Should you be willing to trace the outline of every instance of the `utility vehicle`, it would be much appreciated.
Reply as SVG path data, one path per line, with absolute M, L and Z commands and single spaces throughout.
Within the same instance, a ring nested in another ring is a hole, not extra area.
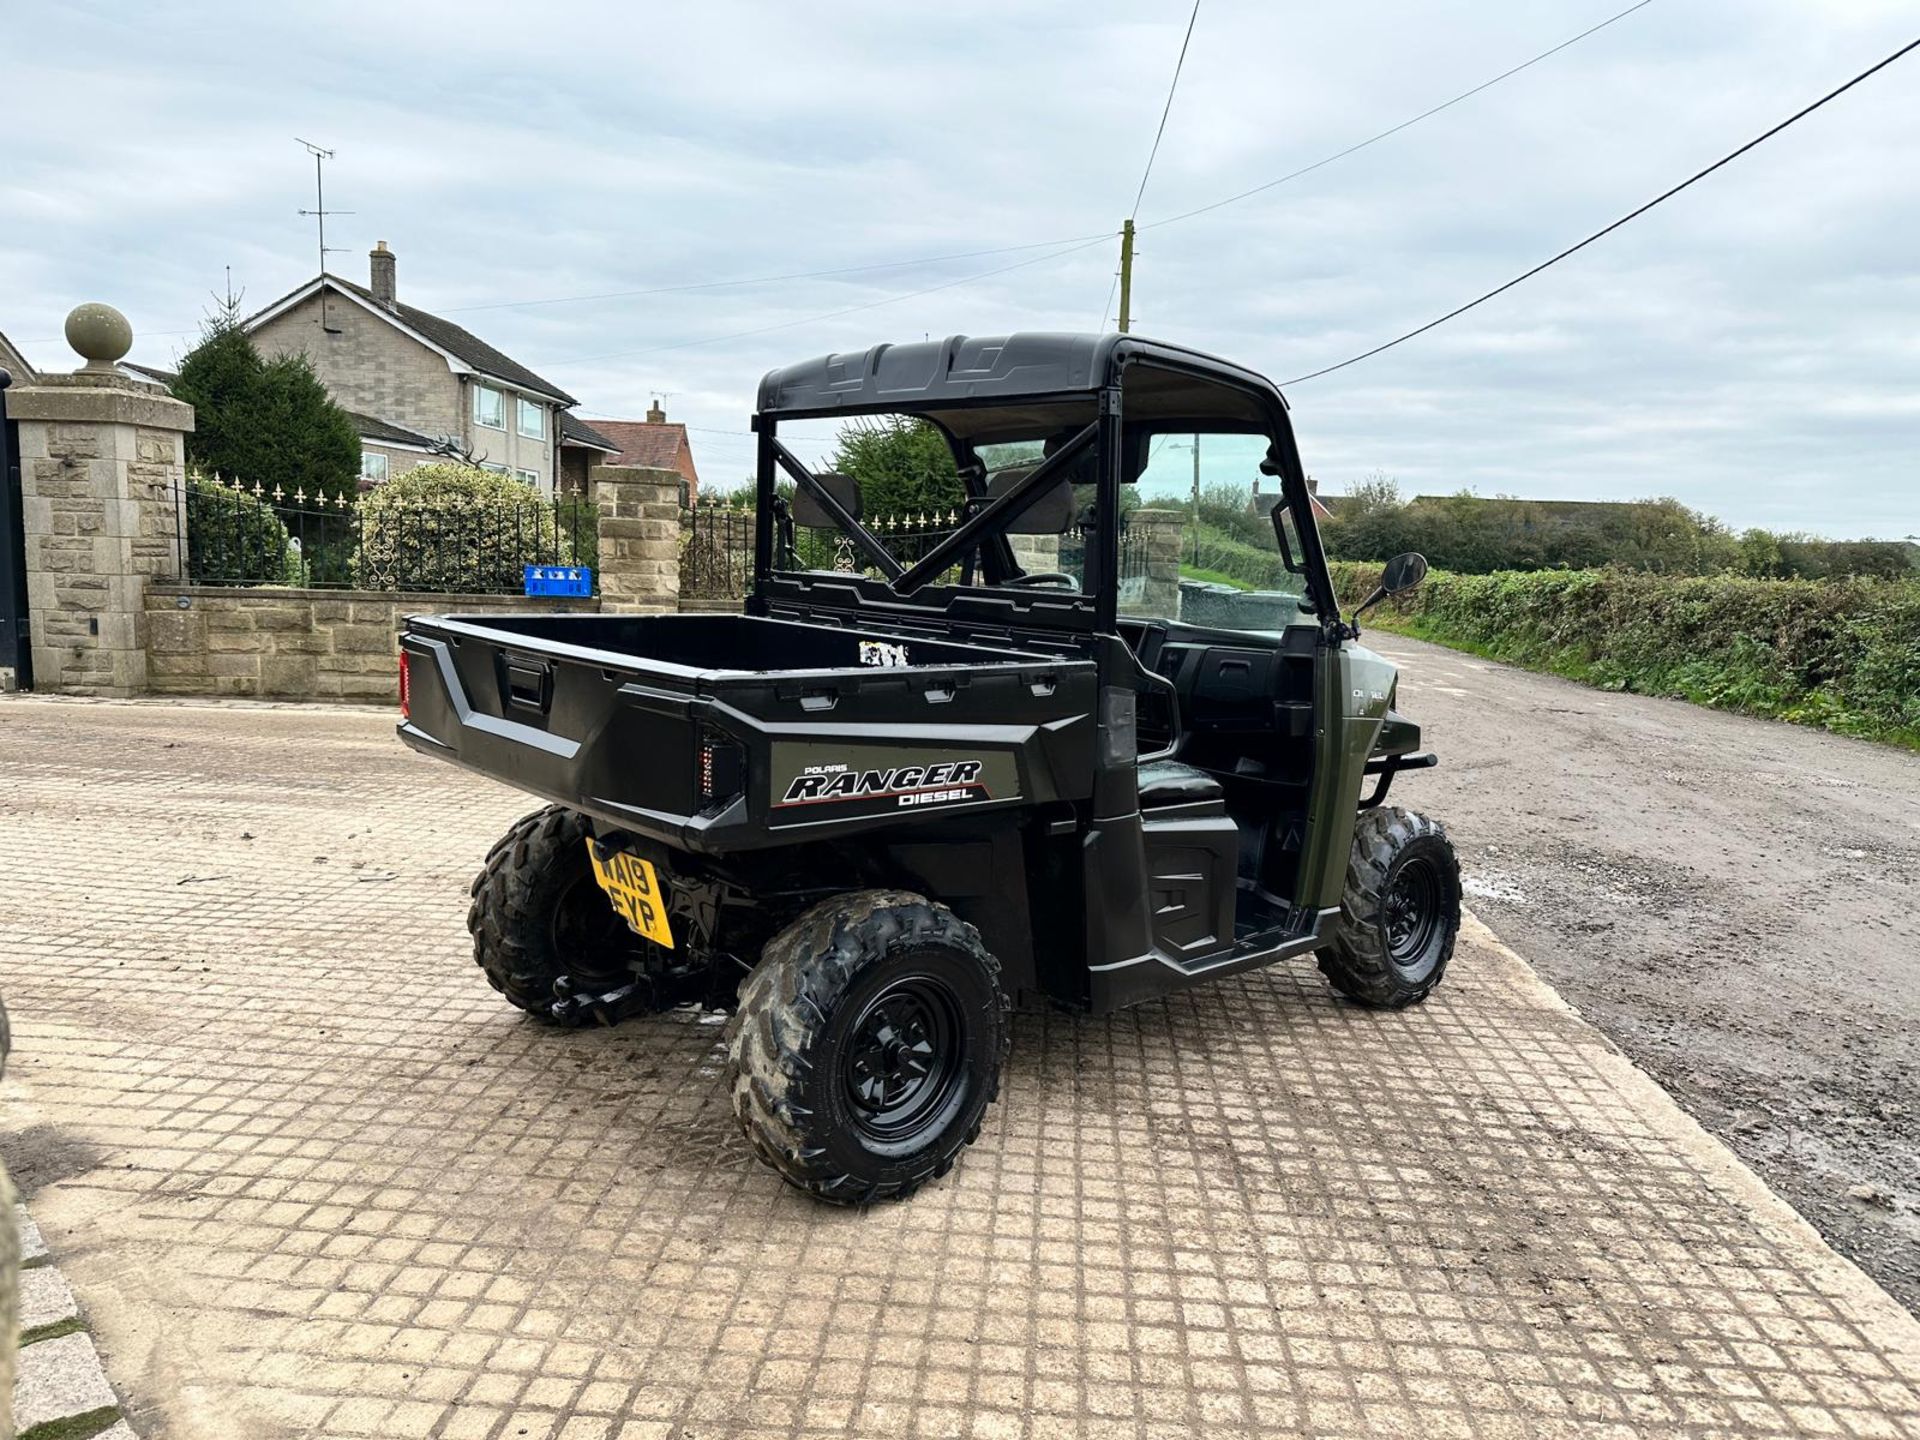
M 1339 614 L 1284 400 L 1269 380 L 1224 360 L 1135 336 L 1032 334 L 884 346 L 775 369 L 759 387 L 753 582 L 742 614 L 414 617 L 402 635 L 404 741 L 551 801 L 500 838 L 473 885 L 469 923 L 480 968 L 511 1005 L 571 1026 L 692 1000 L 735 1008 L 729 1048 L 732 1104 L 754 1150 L 793 1185 L 837 1203 L 904 1196 L 947 1169 L 979 1129 L 1009 1047 L 1011 1003 L 1024 994 L 1095 1015 L 1250 968 L 1312 953 L 1337 989 L 1363 1004 L 1397 1008 L 1423 999 L 1443 976 L 1459 924 L 1458 864 L 1439 824 L 1383 802 L 1397 773 L 1435 763 L 1394 707 L 1396 674 Z M 1249 629 L 1182 621 L 1174 532 L 1134 499 L 1188 486 L 1233 481 L 1282 583 Z M 958 480 L 946 514 L 905 526 L 846 476 L 811 471 L 781 437 L 789 424 L 885 415 L 926 424 L 950 448 Z M 1424 560 L 1397 557 L 1369 603 L 1420 580 Z

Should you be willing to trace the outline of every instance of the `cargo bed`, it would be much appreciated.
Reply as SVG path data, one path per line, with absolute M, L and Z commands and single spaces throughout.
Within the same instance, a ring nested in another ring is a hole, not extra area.
M 1083 799 L 1092 791 L 1096 681 L 1093 661 L 887 633 L 736 615 L 478 615 L 412 618 L 402 635 L 404 739 L 415 748 L 677 848 L 706 853 L 766 847 L 926 821 L 927 817 Z

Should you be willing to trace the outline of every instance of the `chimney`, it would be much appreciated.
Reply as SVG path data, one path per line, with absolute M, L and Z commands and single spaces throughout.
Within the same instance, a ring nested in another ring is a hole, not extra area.
M 665 424 L 666 416 L 657 397 L 646 414 L 646 423 L 656 425 Z
M 388 248 L 385 240 L 379 240 L 370 255 L 370 287 L 375 301 L 390 308 L 394 308 L 396 297 L 396 257 Z

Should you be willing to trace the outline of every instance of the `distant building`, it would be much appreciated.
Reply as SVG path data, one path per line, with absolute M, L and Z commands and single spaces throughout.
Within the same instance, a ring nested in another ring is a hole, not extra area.
M 362 478 L 377 482 L 438 457 L 461 458 L 552 493 L 571 465 L 583 476 L 594 458 L 609 454 L 610 444 L 569 415 L 575 397 L 455 323 L 398 300 L 396 257 L 382 240 L 371 253 L 368 287 L 323 273 L 289 292 L 244 322 L 244 328 L 264 356 L 303 353 L 336 402 L 353 416 L 362 436 Z
M 8 371 L 14 384 L 24 384 L 32 382 L 37 376 L 37 372 L 24 356 L 8 339 L 4 333 L 0 333 L 0 367 Z
M 1269 515 L 1281 498 L 1277 490 L 1269 495 L 1261 491 L 1261 479 L 1257 474 L 1253 481 L 1253 490 L 1249 505 L 1249 514 Z M 1329 518 L 1332 512 L 1319 493 L 1317 480 L 1308 475 L 1307 482 L 1310 505 L 1317 522 Z
M 699 480 L 685 423 L 668 421 L 657 398 L 642 421 L 596 419 L 591 422 L 592 428 L 618 448 L 615 454 L 606 458 L 603 463 L 626 466 L 639 466 L 676 471 L 684 480 L 688 504 L 697 498 Z

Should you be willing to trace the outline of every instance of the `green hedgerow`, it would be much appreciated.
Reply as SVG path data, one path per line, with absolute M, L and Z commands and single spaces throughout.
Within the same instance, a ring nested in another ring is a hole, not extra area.
M 1771 580 L 1727 576 L 1675 577 L 1608 569 L 1471 575 L 1434 572 L 1423 587 L 1370 613 L 1368 623 L 1615 689 L 1682 697 L 1699 703 L 1920 747 L 1920 582 L 1893 579 Z M 1348 608 L 1378 582 L 1379 565 L 1335 564 L 1336 588 Z

